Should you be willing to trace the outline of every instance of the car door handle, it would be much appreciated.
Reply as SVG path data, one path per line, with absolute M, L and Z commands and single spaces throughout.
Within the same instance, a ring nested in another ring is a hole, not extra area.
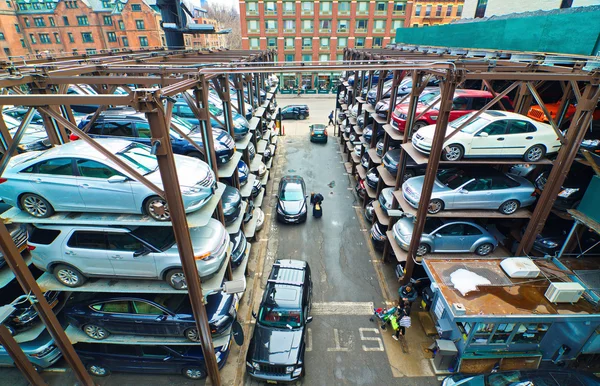
M 76 254 L 72 251 L 65 251 L 64 254 L 67 255 L 72 256 Z
M 121 259 L 124 258 L 120 255 L 114 255 L 112 256 L 110 257 L 112 258 L 117 259 Z
M 503 137 L 499 137 L 501 138 L 497 138 L 497 141 L 504 141 L 505 138 Z
M 80 188 L 84 188 L 85 189 L 89 188 L 89 185 L 87 184 L 83 184 L 79 185 Z
M 42 183 L 42 179 L 40 178 L 36 178 L 34 181 L 37 183 Z
M 141 324 L 144 322 L 141 320 L 135 320 L 134 322 L 137 324 Z
M 529 136 L 524 139 L 528 140 L 532 140 L 533 138 L 533 136 Z

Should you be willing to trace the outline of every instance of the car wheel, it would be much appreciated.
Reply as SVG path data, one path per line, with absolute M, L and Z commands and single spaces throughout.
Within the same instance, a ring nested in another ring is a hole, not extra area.
M 40 196 L 36 194 L 30 193 L 26 193 L 21 196 L 20 201 L 21 208 L 32 216 L 39 218 L 46 218 L 50 216 L 55 212 L 51 204 L 47 200 Z
M 62 284 L 66 286 L 74 288 L 82 285 L 85 283 L 86 279 L 81 272 L 74 268 L 66 265 L 59 265 L 54 268 L 53 272 L 57 280 Z
M 175 289 L 180 290 L 185 290 L 187 289 L 187 285 L 184 274 L 182 270 L 183 269 L 174 269 L 170 271 L 169 271 L 166 276 L 166 280 L 169 285 Z
M 414 171 L 410 170 L 405 170 L 405 172 L 403 178 L 403 182 L 407 181 L 410 178 L 414 177 L 415 175 Z
M 508 215 L 515 213 L 519 207 L 519 202 L 516 200 L 508 200 L 501 205 L 499 209 L 501 213 Z
M 103 328 L 99 326 L 91 324 L 88 324 L 83 327 L 83 331 L 91 338 L 97 340 L 101 340 L 105 339 L 110 336 L 109 332 Z
M 301 114 L 299 114 L 298 117 L 299 120 L 304 120 L 306 118 L 305 115 Z
M 417 256 L 423 256 L 430 252 L 430 248 L 429 245 L 425 244 L 420 244 L 416 252 Z
M 444 204 L 442 200 L 436 199 L 434 199 L 430 201 L 428 208 L 428 213 L 431 214 L 436 214 L 443 210 L 444 208 Z
M 170 220 L 170 214 L 168 206 L 166 200 L 159 196 L 150 196 L 144 203 L 144 212 L 155 220 L 160 221 L 166 221 Z
M 184 334 L 187 339 L 193 342 L 199 342 L 200 340 L 197 328 L 193 327 L 195 328 L 190 328 L 186 330 L 185 330 Z
M 103 366 L 92 364 L 87 366 L 88 370 L 91 374 L 96 376 L 103 377 L 110 375 L 110 370 Z
M 475 251 L 477 255 L 484 256 L 488 255 L 489 254 L 493 251 L 493 245 L 490 243 L 485 243 L 481 245 L 475 250 Z
M 201 153 L 198 151 L 192 151 L 186 154 L 186 155 L 190 157 L 196 158 L 202 160 L 203 160 L 203 158 L 202 153 Z
M 420 128 L 424 127 L 428 125 L 427 122 L 421 121 L 417 121 L 413 126 L 413 133 L 420 129 Z
M 207 373 L 202 369 L 198 367 L 185 367 L 183 371 L 183 375 L 188 378 L 191 379 L 196 380 L 204 378 L 207 376 Z
M 536 162 L 540 160 L 544 157 L 545 153 L 545 148 L 541 145 L 534 145 L 527 150 L 524 155 L 523 158 L 526 162 Z
M 446 161 L 457 161 L 463 158 L 464 152 L 463 147 L 457 144 L 452 144 L 447 146 L 446 146 L 442 153 L 442 159 Z

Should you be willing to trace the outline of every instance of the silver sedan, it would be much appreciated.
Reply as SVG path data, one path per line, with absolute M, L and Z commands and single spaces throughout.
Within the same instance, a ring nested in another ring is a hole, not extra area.
M 498 210 L 502 213 L 508 215 L 515 213 L 519 208 L 532 205 L 536 199 L 534 193 L 535 189 L 532 183 L 524 178 L 509 174 L 502 173 L 490 167 L 484 167 L 480 165 L 478 168 L 447 169 L 438 171 L 428 208 L 429 214 L 435 214 L 445 209 L 485 209 Z M 418 176 L 409 179 L 402 185 L 403 197 L 412 207 L 418 208 L 424 180 L 424 176 Z
M 460 253 L 471 252 L 483 256 L 490 254 L 498 245 L 497 240 L 484 228 L 475 223 L 464 221 L 448 221 L 438 218 L 428 218 L 426 222 L 417 252 L 417 256 L 422 256 L 430 252 Z M 394 239 L 402 249 L 408 250 L 413 233 L 414 223 L 414 218 L 410 217 L 403 217 L 394 224 L 393 229 Z
M 35 217 L 42 218 L 49 217 L 56 211 L 146 214 L 159 221 L 170 220 L 170 215 L 166 201 L 144 185 L 136 180 L 115 163 L 108 159 L 84 141 L 74 141 L 40 152 L 30 152 L 14 156 L 0 179 L 0 198 L 10 205 L 17 207 Z M 188 213 L 198 210 L 211 198 L 216 188 L 215 175 L 206 163 L 191 157 L 175 155 L 175 161 L 185 209 Z M 118 139 L 97 139 L 96 142 L 125 162 L 156 185 L 162 188 L 162 183 L 156 157 L 150 153 L 150 147 L 141 144 Z

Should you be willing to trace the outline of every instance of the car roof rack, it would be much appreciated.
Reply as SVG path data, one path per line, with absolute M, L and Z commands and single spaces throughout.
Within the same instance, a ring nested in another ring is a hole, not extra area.
M 275 263 L 274 262 L 273 267 L 279 267 L 289 269 L 293 269 L 302 271 L 305 270 L 305 267 L 302 267 L 294 265 L 290 265 L 282 263 Z
M 282 280 L 272 279 L 268 279 L 267 282 L 270 283 L 287 285 L 298 286 L 303 286 L 304 283 L 302 282 L 297 282 Z

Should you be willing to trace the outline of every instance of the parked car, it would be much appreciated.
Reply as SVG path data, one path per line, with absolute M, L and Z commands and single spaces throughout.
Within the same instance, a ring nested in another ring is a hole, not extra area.
M 364 199 L 367 195 L 366 188 L 366 184 L 364 179 L 360 179 L 355 186 L 355 191 L 359 197 L 359 198 Z
M 524 116 L 515 113 L 500 111 L 488 111 L 483 113 L 450 138 L 445 141 L 443 145 L 442 159 L 449 161 L 457 161 L 463 158 L 493 158 L 518 157 L 528 162 L 536 162 L 541 160 L 545 155 L 557 153 L 561 145 L 558 137 L 550 125 L 538 122 Z M 429 155 L 436 125 L 430 125 L 421 128 L 413 135 L 412 144 L 415 149 Z M 454 131 L 470 118 L 472 114 L 468 114 L 452 122 L 447 126 L 446 133 L 448 134 Z
M 19 153 L 27 151 L 31 151 L 44 150 L 50 148 L 50 143 L 45 129 L 43 125 L 35 124 L 30 124 L 26 127 L 17 149 Z M 21 122 L 11 116 L 7 115 L 3 113 L 3 118 L 10 135 L 13 139 L 21 123 Z M 0 141 L 5 148 L 7 147 L 7 143 L 4 138 L 0 137 Z M 4 151 L 0 149 L 0 157 Z
M 375 70 L 372 78 L 371 80 L 370 73 L 366 73 L 364 76 L 364 84 L 369 86 L 369 87 L 373 85 L 378 83 L 379 79 L 380 72 L 379 70 Z M 348 78 L 348 83 L 349 85 L 353 85 L 355 80 L 355 75 L 350 75 Z M 393 71 L 388 71 L 385 80 L 390 80 L 393 76 Z M 360 78 L 358 81 L 360 85 Z
M 103 295 L 95 293 L 87 296 L 64 309 L 64 313 L 70 324 L 81 330 L 89 337 L 96 340 L 102 340 L 117 334 L 184 337 L 194 342 L 199 342 L 200 338 L 192 310 L 189 297 L 185 295 L 159 294 L 137 294 L 129 296 L 117 295 Z M 236 294 L 227 294 L 223 292 L 217 292 L 206 296 L 206 313 L 212 337 L 223 335 L 230 327 L 237 317 L 238 299 Z
M 383 251 L 385 244 L 387 240 L 386 229 L 387 231 L 387 226 L 385 226 L 379 222 L 375 221 L 372 226 L 370 230 L 370 234 L 371 240 L 375 249 L 379 251 Z
M 544 113 L 542 108 L 538 105 L 532 105 L 528 111 L 527 116 L 539 122 L 548 123 L 549 121 L 547 117 Z M 552 103 L 545 103 L 545 107 L 550 114 L 554 121 L 557 117 L 561 103 L 560 101 Z M 573 104 L 569 104 L 566 109 L 564 117 L 562 122 L 565 123 L 570 121 L 574 115 L 576 111 L 576 106 Z M 592 121 L 600 120 L 600 107 L 597 107 L 593 112 Z
M 600 386 L 600 380 L 594 375 L 579 371 L 551 370 L 512 370 L 486 374 L 469 374 L 457 373 L 446 377 L 442 382 L 442 386 L 532 386 L 536 385 L 545 386 Z
M 574 162 L 571 166 L 553 205 L 553 208 L 563 212 L 568 210 L 577 208 L 587 189 L 594 174 L 593 169 L 588 166 Z M 544 190 L 547 181 L 551 171 L 549 167 L 548 169 L 541 172 L 535 181 L 535 186 L 540 193 Z
M 246 237 L 240 228 L 236 233 L 230 234 L 230 238 L 233 245 L 231 255 L 231 259 L 232 269 L 234 270 L 242 264 L 248 244 Z
M 443 210 L 456 209 L 485 209 L 498 210 L 502 213 L 507 215 L 515 213 L 519 208 L 532 205 L 535 201 L 535 189 L 532 183 L 522 177 L 502 173 L 493 168 L 482 165 L 476 168 L 468 168 L 468 167 L 439 170 L 434 185 L 428 209 L 429 214 L 436 214 Z M 418 176 L 408 179 L 402 186 L 403 196 L 412 207 L 417 209 L 425 176 Z
M 0 198 L 8 204 L 23 210 L 34 217 L 45 218 L 62 211 L 145 214 L 158 221 L 170 220 L 170 216 L 166 200 L 132 177 L 127 172 L 84 141 L 73 141 L 42 152 L 30 152 L 13 156 L 0 179 Z M 205 162 L 189 157 L 174 155 L 185 211 L 189 213 L 199 210 L 212 196 L 216 187 L 216 179 L 213 172 Z M 150 147 L 138 143 L 115 139 L 97 139 L 98 144 L 142 174 L 160 188 L 162 184 L 156 156 L 152 155 Z
M 256 217 L 257 221 L 256 222 L 256 231 L 260 231 L 263 228 L 264 224 L 265 217 L 264 213 L 261 208 L 255 208 L 254 211 L 253 216 Z
M 19 343 L 19 346 L 27 358 L 33 365 L 36 370 L 40 371 L 51 366 L 63 356 L 46 329 L 41 334 L 34 339 L 26 342 Z M 14 366 L 14 362 L 4 347 L 0 345 L 0 366 Z
M 262 184 L 260 180 L 261 179 L 256 178 L 254 181 L 252 188 L 251 194 L 252 198 L 256 198 L 259 195 L 262 188 Z
M 234 187 L 227 185 L 221 198 L 221 203 L 222 203 L 225 225 L 229 225 L 236 221 L 239 216 L 241 212 L 242 202 L 242 197 L 239 190 Z
M 117 108 L 104 111 L 91 126 L 87 133 L 94 138 L 120 138 L 141 143 L 147 145 L 151 145 L 151 134 L 149 124 L 144 114 L 129 108 Z M 219 129 L 213 129 L 212 133 L 215 152 L 218 165 L 227 163 L 235 153 L 235 143 L 233 139 L 226 131 Z M 171 128 L 169 134 L 173 151 L 176 154 L 185 155 L 203 160 L 207 157 L 188 141 Z M 185 134 L 204 150 L 203 139 L 198 126 L 194 126 L 174 115 L 171 119 L 172 124 Z M 89 121 L 91 116 L 79 123 L 79 128 L 83 128 Z M 75 134 L 70 135 L 72 141 L 80 138 Z
M 181 100 L 173 104 L 173 115 L 178 117 L 193 126 L 199 125 L 199 120 L 185 101 Z M 249 133 L 249 123 L 246 118 L 232 109 L 232 116 L 234 131 L 234 136 L 235 140 L 241 140 Z M 212 104 L 209 104 L 209 111 L 212 116 L 210 118 L 211 127 L 225 130 L 225 115 L 223 109 Z
M 373 133 L 373 124 L 368 124 L 364 129 L 363 134 L 362 134 L 365 140 L 370 143 Z M 378 126 L 378 130 L 377 131 L 376 136 L 378 140 L 384 137 L 385 131 L 382 125 L 376 125 Z
M 24 295 L 16 297 L 14 300 L 2 303 L 3 304 L 9 303 L 14 309 L 6 319 L 5 318 L 4 324 L 11 334 L 12 335 L 16 335 L 26 331 L 34 327 L 38 321 L 38 313 L 33 305 L 35 301 L 35 296 L 22 294 Z M 64 303 L 64 293 L 57 291 L 45 291 L 44 296 L 54 313 L 59 311 L 59 305 Z M 3 286 L 3 298 L 14 297 L 14 292 L 10 291 L 10 295 L 6 293 L 9 289 Z M 22 292 L 19 288 L 19 293 L 23 293 Z
M 533 245 L 533 249 L 543 255 L 556 256 L 563 246 L 566 239 L 574 224 L 573 220 L 566 220 L 559 217 L 551 212 L 542 231 L 537 234 Z M 586 256 L 600 255 L 600 236 L 592 229 L 587 228 L 583 232 L 574 236 L 577 241 L 577 246 L 572 253 L 578 254 L 584 252 Z M 521 230 L 521 236 L 525 233 L 526 225 Z
M 29 236 L 28 231 L 26 225 L 22 224 L 6 224 L 6 227 L 12 239 L 16 246 L 19 253 L 23 252 L 27 247 L 27 241 Z M 0 249 L 0 268 L 4 267 L 6 264 L 3 253 Z
M 327 143 L 328 139 L 327 126 L 323 124 L 314 124 L 309 126 L 310 130 L 310 141 L 313 142 L 322 142 Z
M 306 105 L 289 105 L 280 109 L 281 115 L 281 119 L 288 119 L 303 120 L 309 117 L 309 107 Z M 279 113 L 277 117 L 279 119 Z
M 369 168 L 370 156 L 368 152 L 366 150 L 361 158 L 361 166 L 363 166 L 367 171 Z M 355 148 L 360 150 L 360 146 L 358 146 Z
M 29 107 L 21 106 L 14 107 L 2 110 L 2 115 L 7 115 L 19 121 L 22 121 L 26 114 L 29 110 Z M 43 125 L 43 119 L 40 113 L 36 110 L 34 110 L 32 119 L 31 120 L 31 124 Z
M 388 215 L 388 211 L 392 209 L 393 197 L 394 188 L 393 187 L 389 187 L 381 190 L 380 194 L 378 198 L 378 201 L 383 212 L 387 215 Z
M 305 372 L 304 356 L 305 356 L 306 325 L 312 321 L 310 314 L 312 299 L 312 284 L 310 267 L 306 261 L 286 259 L 275 261 L 267 282 L 263 297 L 257 315 L 253 313 L 256 319 L 253 335 L 250 342 L 246 357 L 246 371 L 252 377 L 263 381 L 280 382 L 294 382 L 303 376 Z
M 251 142 L 250 141 L 247 148 L 250 161 L 254 160 L 254 159 L 256 155 L 256 149 L 253 143 Z
M 393 176 L 396 176 L 398 172 L 398 164 L 399 164 L 401 149 L 393 149 L 387 151 L 383 157 L 382 162 L 387 171 Z M 417 164 L 407 153 L 406 159 L 406 163 L 403 181 L 405 181 L 417 175 L 424 175 L 426 170 L 426 164 Z
M 374 213 L 375 213 L 373 205 L 374 201 L 375 200 L 370 200 L 365 207 L 364 214 L 365 219 L 370 223 L 372 223 L 374 219 Z
M 373 189 L 377 189 L 378 181 L 379 183 L 380 176 L 379 172 L 376 166 L 368 170 L 366 176 L 366 183 L 369 187 Z
M 459 89 L 455 91 L 453 102 L 448 121 L 452 121 L 474 111 L 478 111 L 494 98 L 491 92 L 487 91 Z M 392 126 L 402 132 L 404 131 L 409 107 L 409 103 L 403 103 L 396 106 L 392 116 Z M 417 130 L 425 126 L 435 124 L 439 114 L 439 100 L 435 105 L 421 116 L 413 125 L 413 130 Z M 419 115 L 431 104 L 436 100 L 437 95 L 428 94 L 417 106 L 416 114 Z M 505 96 L 500 102 L 507 111 L 512 111 L 513 108 L 509 98 Z M 502 110 L 501 106 L 497 103 L 489 110 Z M 525 118 L 523 116 L 518 117 Z
M 498 244 L 497 240 L 483 227 L 475 223 L 467 221 L 457 221 L 432 217 L 426 219 L 424 230 L 417 251 L 419 257 L 431 252 L 458 253 L 471 252 L 483 256 L 487 255 L 494 251 Z M 414 226 L 414 218 L 410 217 L 402 217 L 394 224 L 393 229 L 394 238 L 401 248 L 408 251 L 409 246 L 412 238 Z
M 129 278 L 163 280 L 176 289 L 187 289 L 186 283 L 172 227 L 134 227 L 128 228 L 114 227 L 67 225 L 38 225 L 32 231 L 29 242 L 34 265 L 44 271 L 52 273 L 61 284 L 70 287 L 79 287 L 92 277 L 117 278 Z M 190 235 L 194 251 L 196 267 L 201 278 L 205 280 L 215 275 L 226 260 L 229 236 L 221 223 L 211 218 L 206 227 L 190 228 Z
M 440 92 L 439 87 L 426 87 L 422 93 L 419 98 L 419 103 L 428 104 L 428 102 L 432 101 L 439 96 Z M 382 98 L 375 106 L 375 111 L 377 115 L 384 119 L 387 119 L 390 109 L 391 98 L 387 97 L 384 99 Z M 412 91 L 409 88 L 407 93 L 402 92 L 402 96 L 400 94 L 401 90 L 399 87 L 397 101 Z M 392 125 L 395 123 L 391 120 Z
M 188 345 L 178 345 L 168 346 L 156 344 L 126 344 L 88 343 L 79 342 L 74 345 L 75 350 L 90 373 L 95 376 L 102 377 L 108 376 L 113 372 L 122 372 L 152 374 L 179 374 L 193 380 L 205 378 L 207 373 L 202 347 L 198 344 Z M 229 353 L 229 341 L 224 345 L 214 348 L 218 366 L 221 369 L 226 363 Z
M 277 206 L 277 220 L 284 223 L 300 223 L 306 221 L 307 217 L 306 189 L 304 181 L 302 177 L 297 175 L 288 175 L 282 177 L 279 184 L 277 196 L 278 197 Z
M 396 93 L 398 99 L 411 93 L 413 85 L 412 78 L 408 77 L 402 80 L 398 86 Z M 389 79 L 391 80 L 386 81 L 383 86 L 381 99 L 387 98 L 391 98 L 392 87 L 393 85 L 393 79 Z M 372 105 L 376 105 L 377 87 L 376 85 L 369 90 L 367 97 L 367 102 Z M 433 88 L 437 88 L 439 94 L 439 80 L 433 77 L 430 77 L 426 87 L 433 89 Z
M 378 156 L 383 157 L 384 149 L 384 139 L 382 138 L 377 141 L 376 148 L 376 152 Z M 397 149 L 401 146 L 401 141 L 396 141 L 389 138 L 388 141 L 388 151 L 393 149 Z
M 248 181 L 248 177 L 250 173 L 250 171 L 248 165 L 242 160 L 240 160 L 237 167 L 239 180 L 241 186 L 245 185 Z

